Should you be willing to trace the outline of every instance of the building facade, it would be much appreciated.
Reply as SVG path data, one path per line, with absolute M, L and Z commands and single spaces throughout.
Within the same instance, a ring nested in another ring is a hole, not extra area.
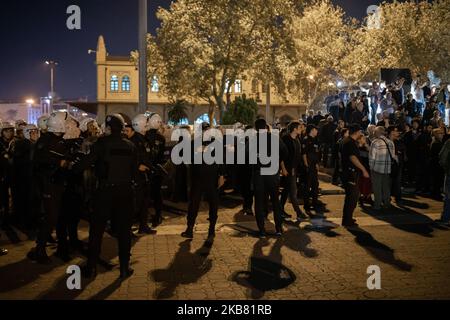
M 103 36 L 99 36 L 96 54 L 97 80 L 97 103 L 88 105 L 74 104 L 80 108 L 93 112 L 92 107 L 96 109 L 97 118 L 99 122 L 103 122 L 107 114 L 121 113 L 132 119 L 138 112 L 139 88 L 139 74 L 137 66 L 132 62 L 130 56 L 113 56 L 108 54 Z M 270 111 L 269 122 L 279 121 L 284 122 L 300 118 L 306 109 L 306 104 L 292 101 L 286 101 L 271 88 Z M 265 116 L 266 100 L 265 86 L 261 81 L 251 80 L 237 80 L 231 87 L 231 102 L 236 97 L 244 94 L 249 98 L 254 98 L 258 103 L 260 116 Z M 154 77 L 150 82 L 148 90 L 148 110 L 160 114 L 164 121 L 168 122 L 168 112 L 170 108 L 170 99 L 161 92 L 157 77 Z M 208 106 L 206 102 L 193 104 L 187 111 L 188 115 L 186 122 L 191 124 L 202 121 L 207 120 Z

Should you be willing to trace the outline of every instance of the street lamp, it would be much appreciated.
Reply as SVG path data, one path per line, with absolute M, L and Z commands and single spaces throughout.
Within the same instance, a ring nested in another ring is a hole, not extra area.
M 51 76 L 51 89 L 50 96 L 53 100 L 54 96 L 54 70 L 55 68 L 58 64 L 59 63 L 54 61 L 48 60 L 44 63 L 49 66 L 50 66 Z
M 25 102 L 30 105 L 34 105 L 35 101 L 32 99 L 27 99 Z

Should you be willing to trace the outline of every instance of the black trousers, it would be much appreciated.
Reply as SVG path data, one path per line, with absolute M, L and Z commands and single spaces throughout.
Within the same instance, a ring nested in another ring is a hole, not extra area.
M 306 171 L 306 189 L 303 195 L 304 197 L 304 205 L 305 209 L 309 209 L 311 205 L 310 199 L 311 200 L 312 198 L 312 205 L 315 206 L 318 204 L 319 183 L 318 178 L 318 173 L 315 164 L 309 166 Z
M 360 196 L 360 192 L 357 183 L 359 177 L 358 173 L 353 172 L 351 173 L 343 173 L 342 178 L 345 191 L 345 198 L 344 202 L 342 223 L 347 224 L 352 223 L 353 213 L 357 205 Z
M 57 227 L 58 220 L 60 212 L 61 212 L 62 198 L 64 190 L 64 185 L 49 183 L 42 189 L 43 191 L 41 201 L 42 199 L 43 210 L 39 212 L 38 224 L 37 237 L 37 243 L 38 247 L 45 247 L 48 239 L 49 234 Z
M 56 231 L 58 240 L 58 245 L 60 249 L 65 250 L 67 249 L 68 242 L 68 238 L 73 245 L 78 239 L 78 226 L 80 219 L 80 212 L 82 207 L 82 203 L 83 199 L 81 194 L 72 188 L 67 188 L 64 192 L 62 196 L 62 205 L 61 209 L 59 213 L 56 227 Z
M 199 209 L 200 204 L 203 196 L 205 196 L 205 200 L 208 202 L 209 210 L 209 216 L 210 228 L 215 227 L 218 217 L 219 195 L 219 191 L 217 187 L 217 180 L 214 180 L 208 181 L 194 181 L 191 185 L 189 204 L 188 207 L 187 224 L 190 229 L 194 228 Z
M 238 166 L 238 177 L 240 190 L 244 201 L 243 205 L 243 209 L 246 210 L 251 210 L 253 205 L 253 200 L 252 179 L 252 175 L 251 168 L 248 166 L 241 165 L 243 166 Z
M 163 201 L 161 189 L 162 183 L 162 177 L 159 175 L 155 175 L 151 177 L 150 182 L 150 194 L 153 201 L 153 205 L 155 210 L 155 216 L 157 217 L 161 217 L 162 211 Z
M 2 218 L 0 218 L 0 222 L 5 223 L 7 224 L 11 218 L 10 197 L 10 191 L 12 188 L 12 182 L 10 177 L 0 177 L 0 216 L 2 216 Z
M 140 226 L 147 225 L 148 221 L 148 210 L 149 206 L 150 188 L 148 184 L 144 182 L 140 182 L 136 187 L 134 196 L 135 202 L 134 209 L 135 207 L 135 219 L 139 222 Z
M 268 196 L 272 203 L 275 224 L 277 231 L 281 231 L 282 227 L 282 222 L 281 209 L 279 199 L 279 191 L 280 179 L 278 175 L 263 176 L 256 172 L 253 177 L 254 190 L 255 198 L 255 213 L 257 225 L 260 232 L 265 232 L 265 219 L 267 207 L 266 205 Z
M 95 202 L 95 210 L 91 220 L 89 234 L 89 244 L 88 267 L 95 267 L 97 263 L 101 250 L 102 241 L 107 221 L 110 219 L 115 226 L 118 238 L 118 249 L 120 264 L 127 265 L 130 259 L 131 241 L 131 217 L 134 211 L 133 204 L 133 191 L 130 184 L 123 184 L 125 185 L 107 186 L 103 187 L 97 191 Z
M 283 186 L 284 188 L 281 194 L 280 201 L 280 206 L 283 211 L 285 206 L 288 196 L 289 198 L 293 208 L 297 215 L 298 216 L 302 214 L 297 196 L 297 176 L 295 173 L 294 175 L 290 175 L 281 180 L 283 180 L 284 181 Z

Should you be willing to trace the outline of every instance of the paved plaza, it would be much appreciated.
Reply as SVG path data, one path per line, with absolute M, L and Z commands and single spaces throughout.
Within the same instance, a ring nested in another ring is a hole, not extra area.
M 115 239 L 105 234 L 102 255 L 103 264 L 95 281 L 82 280 L 82 290 L 68 290 L 66 269 L 70 265 L 83 264 L 84 256 L 75 254 L 72 261 L 66 264 L 53 256 L 51 265 L 38 265 L 27 259 L 25 255 L 34 244 L 17 230 L 7 236 L 2 232 L 0 246 L 9 248 L 9 254 L 0 258 L 0 299 L 186 299 L 191 300 L 214 299 L 274 299 L 278 300 L 321 299 L 450 299 L 450 230 L 433 224 L 433 220 L 440 216 L 442 203 L 422 197 L 408 196 L 402 206 L 380 214 L 358 208 L 355 215 L 361 227 L 347 230 L 339 225 L 344 197 L 340 189 L 323 181 L 321 201 L 327 204 L 326 218 L 300 223 L 286 222 L 284 235 L 280 238 L 270 237 L 264 240 L 255 237 L 256 225 L 253 217 L 242 215 L 237 197 L 225 197 L 219 215 L 218 231 L 214 239 L 207 239 L 207 205 L 202 205 L 193 241 L 187 240 L 179 236 L 185 227 L 185 216 L 167 212 L 162 226 L 158 227 L 158 234 L 135 238 L 132 250 L 132 266 L 136 273 L 124 282 L 118 280 L 118 259 Z M 381 273 L 381 290 L 367 289 L 367 267 L 379 266 Z M 85 242 L 88 236 L 88 226 L 82 222 L 80 236 Z M 288 202 L 285 210 L 292 214 L 293 210 Z M 268 221 L 268 230 L 274 230 L 273 223 Z M 181 204 L 171 204 L 180 209 L 186 208 Z M 55 248 L 49 247 L 49 253 L 53 255 Z M 112 272 L 106 269 L 112 265 Z

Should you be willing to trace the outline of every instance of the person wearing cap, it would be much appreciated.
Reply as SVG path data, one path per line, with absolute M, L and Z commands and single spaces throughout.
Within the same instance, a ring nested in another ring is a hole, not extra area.
M 60 212 L 62 201 L 62 196 L 65 186 L 65 178 L 64 171 L 68 164 L 66 143 L 64 143 L 63 136 L 66 130 L 66 121 L 69 117 L 68 112 L 53 112 L 47 121 L 48 133 L 40 137 L 36 144 L 33 159 L 33 169 L 36 174 L 37 183 L 44 210 L 39 215 L 38 220 L 36 246 L 27 254 L 28 258 L 42 264 L 49 264 L 51 261 L 46 252 L 46 246 L 49 235 L 53 229 L 57 226 L 58 218 Z M 63 247 L 64 243 L 58 241 L 57 256 L 64 255 L 66 248 Z M 59 233 L 57 229 L 57 236 L 60 237 Z
M 89 278 L 97 275 L 97 264 L 101 250 L 102 239 L 108 219 L 116 226 L 120 266 L 120 278 L 124 279 L 132 275 L 134 271 L 130 268 L 131 230 L 133 207 L 133 188 L 138 170 L 138 160 L 136 148 L 132 142 L 121 135 L 125 122 L 122 116 L 115 114 L 106 116 L 105 127 L 105 136 L 99 138 L 92 148 L 91 152 L 72 167 L 75 172 L 82 172 L 87 168 L 94 165 L 99 185 L 95 197 L 94 211 L 90 221 L 88 258 L 87 264 L 82 267 L 82 275 Z
M 145 135 L 148 143 L 150 158 L 151 169 L 150 174 L 151 174 L 150 181 L 150 195 L 152 196 L 155 213 L 152 220 L 152 226 L 155 227 L 162 223 L 162 210 L 163 202 L 161 188 L 162 188 L 163 172 L 157 169 L 158 168 L 165 164 L 165 153 L 166 141 L 164 137 L 160 132 L 162 125 L 162 119 L 157 113 L 150 113 L 148 117 L 149 129 Z
M 211 238 L 215 236 L 215 228 L 218 217 L 219 195 L 219 189 L 224 185 L 224 165 L 216 163 L 207 164 L 204 158 L 206 151 L 209 154 L 215 154 L 216 149 L 210 150 L 214 137 L 209 139 L 205 136 L 212 132 L 208 132 L 211 128 L 209 123 L 204 122 L 201 126 L 201 135 L 195 136 L 194 139 L 203 139 L 200 148 L 193 140 L 192 143 L 190 173 L 190 192 L 188 208 L 187 223 L 187 229 L 180 235 L 191 240 L 193 237 L 194 228 L 201 200 L 204 195 L 209 207 L 209 222 L 208 237 Z M 196 163 L 195 160 L 201 154 L 201 163 Z M 221 147 L 224 145 L 220 143 Z
M 319 204 L 318 199 L 319 187 L 318 174 L 320 158 L 320 151 L 318 139 L 317 140 L 318 131 L 317 127 L 313 125 L 308 125 L 306 131 L 306 137 L 302 141 L 302 159 L 306 174 L 305 191 L 303 195 L 304 199 L 304 209 L 309 216 L 312 207 L 319 214 L 322 210 Z
M 358 181 L 361 174 L 362 174 L 364 178 L 369 178 L 369 174 L 360 160 L 360 155 L 357 142 L 363 134 L 360 127 L 356 125 L 350 125 L 348 129 L 349 136 L 343 139 L 341 150 L 342 169 L 342 173 L 341 177 L 345 192 L 344 206 L 343 209 L 342 225 L 348 227 L 357 226 L 356 221 L 353 217 L 353 213 L 357 205 L 360 194 L 358 186 Z

